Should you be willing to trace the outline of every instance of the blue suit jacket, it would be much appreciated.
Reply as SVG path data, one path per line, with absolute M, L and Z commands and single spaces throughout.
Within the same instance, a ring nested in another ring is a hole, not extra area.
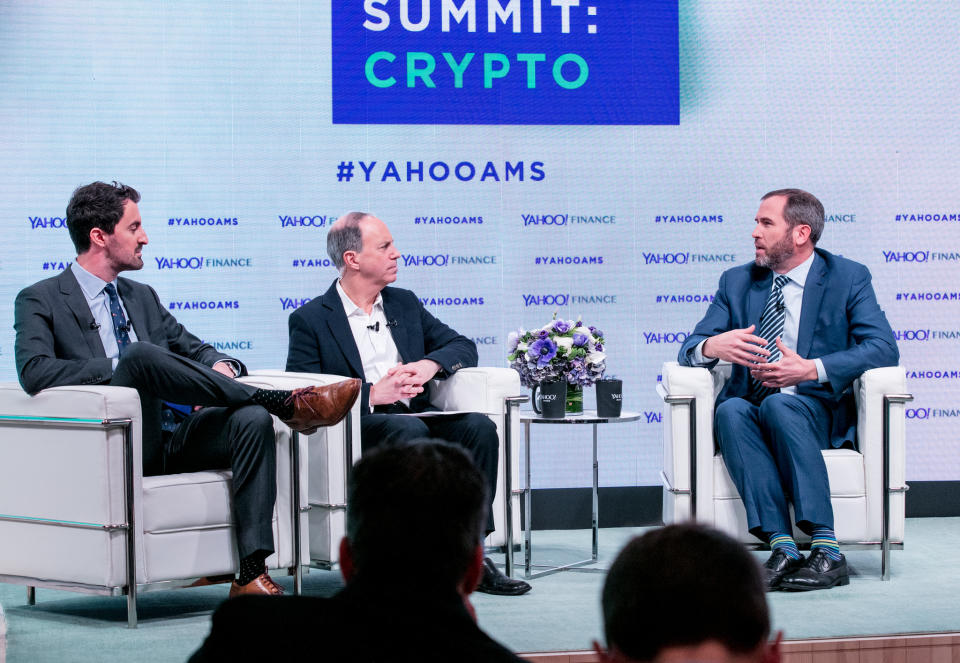
M 366 380 L 360 356 L 335 281 L 320 298 L 312 300 L 292 313 L 288 319 L 289 337 L 286 371 L 322 373 L 359 378 L 364 381 L 361 398 L 361 413 L 368 413 L 370 383 Z M 388 331 L 392 335 L 403 362 L 408 363 L 427 358 L 437 362 L 443 369 L 436 377 L 441 378 L 452 374 L 461 368 L 477 366 L 478 357 L 476 345 L 431 315 L 412 291 L 387 286 L 381 292 L 386 320 L 393 323 Z M 430 408 L 428 395 L 426 391 L 412 400 L 410 406 L 415 411 L 423 411 Z
M 833 413 L 831 444 L 837 448 L 845 442 L 855 444 L 856 411 L 851 384 L 862 372 L 872 368 L 897 365 L 899 356 L 894 335 L 876 300 L 869 270 L 863 265 L 817 248 L 804 288 L 796 352 L 801 356 L 810 359 L 821 358 L 829 382 L 806 381 L 797 385 L 797 393 L 821 399 Z M 728 270 L 722 274 L 716 296 L 703 318 L 681 347 L 678 360 L 683 365 L 693 365 L 693 351 L 702 340 L 729 330 L 749 327 L 752 323 L 759 329 L 760 316 L 770 292 L 773 275 L 771 270 L 749 263 Z M 750 377 L 746 367 L 733 364 L 731 376 L 718 396 L 717 404 L 733 397 L 744 397 L 748 394 Z

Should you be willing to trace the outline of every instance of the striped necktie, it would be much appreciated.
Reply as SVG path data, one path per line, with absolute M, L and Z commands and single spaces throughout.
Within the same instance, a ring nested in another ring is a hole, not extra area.
M 776 344 L 776 339 L 783 335 L 786 310 L 782 290 L 783 286 L 791 280 L 786 275 L 777 275 L 772 289 L 760 319 L 760 328 L 757 335 L 768 341 L 766 348 L 770 353 L 766 362 L 771 363 L 779 360 L 781 355 L 780 351 Z M 750 398 L 754 403 L 758 404 L 767 396 L 780 390 L 776 388 L 765 387 L 759 382 L 751 377 L 751 390 Z

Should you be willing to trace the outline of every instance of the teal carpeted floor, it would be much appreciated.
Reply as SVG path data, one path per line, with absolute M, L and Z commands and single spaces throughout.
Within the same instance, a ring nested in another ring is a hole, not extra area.
M 960 631 L 960 518 L 907 520 L 906 550 L 893 552 L 892 580 L 881 582 L 879 551 L 851 551 L 847 554 L 853 575 L 850 586 L 812 593 L 777 593 L 769 595 L 776 629 L 783 629 L 786 639 L 901 633 Z M 0 584 L 0 601 L 7 618 L 7 663 L 57 661 L 184 661 L 206 636 L 210 614 L 226 596 L 227 585 L 142 594 L 140 601 L 140 627 L 134 631 L 126 629 L 126 600 L 39 589 L 36 606 L 26 606 L 24 587 Z M 592 640 L 600 637 L 599 595 L 604 575 L 589 573 L 560 573 L 532 580 L 534 591 L 522 597 L 475 596 L 474 602 L 482 628 L 509 647 L 520 652 L 589 649 Z M 534 532 L 534 562 L 567 563 L 589 554 L 589 531 Z M 609 562 L 626 540 L 641 530 L 603 529 L 600 538 L 600 566 Z M 339 572 L 311 571 L 305 578 L 305 594 L 330 595 L 340 586 Z M 292 592 L 292 579 L 280 578 L 281 585 Z

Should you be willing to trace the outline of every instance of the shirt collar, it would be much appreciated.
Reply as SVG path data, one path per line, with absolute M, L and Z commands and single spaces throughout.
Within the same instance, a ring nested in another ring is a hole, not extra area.
M 85 296 L 88 300 L 92 300 L 101 294 L 107 282 L 83 268 L 78 262 L 74 261 L 71 265 L 71 270 L 76 278 Z M 117 288 L 117 280 L 114 278 L 113 285 Z
M 807 259 L 785 274 L 793 282 L 803 288 L 814 259 L 815 255 L 814 251 Z
M 342 287 L 340 280 L 338 279 L 336 285 L 337 292 L 340 297 L 346 313 L 347 317 L 360 316 L 367 317 L 367 313 L 359 306 L 353 302 Z M 382 295 L 379 292 L 371 310 L 371 315 L 375 309 L 382 309 L 383 304 Z

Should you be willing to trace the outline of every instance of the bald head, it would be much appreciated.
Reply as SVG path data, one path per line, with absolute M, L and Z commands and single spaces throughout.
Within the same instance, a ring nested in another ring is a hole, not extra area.
M 331 227 L 327 236 L 327 252 L 335 266 L 342 274 L 345 264 L 343 258 L 344 251 L 352 251 L 359 253 L 362 249 L 362 236 L 361 221 L 367 218 L 374 218 L 370 213 L 351 211 L 338 218 Z

